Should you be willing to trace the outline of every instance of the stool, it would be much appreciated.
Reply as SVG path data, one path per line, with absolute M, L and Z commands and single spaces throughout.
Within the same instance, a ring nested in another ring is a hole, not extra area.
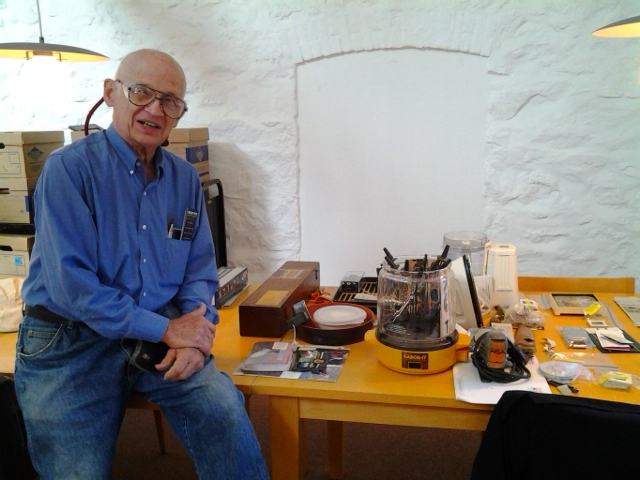
M 161 455 L 166 454 L 166 448 L 163 419 L 162 413 L 159 407 L 156 403 L 146 400 L 140 395 L 134 392 L 131 392 L 127 402 L 126 408 L 131 408 L 152 410 L 154 417 L 157 433 L 160 451 Z

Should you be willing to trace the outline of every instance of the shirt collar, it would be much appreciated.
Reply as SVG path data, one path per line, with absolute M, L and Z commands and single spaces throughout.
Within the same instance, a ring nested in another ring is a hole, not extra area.
M 106 129 L 106 136 L 116 151 L 118 157 L 125 165 L 128 171 L 132 171 L 135 170 L 136 163 L 138 160 L 138 156 L 114 128 L 113 123 Z M 158 178 L 160 178 L 164 170 L 162 150 L 164 149 L 158 147 L 154 153 L 154 159 Z

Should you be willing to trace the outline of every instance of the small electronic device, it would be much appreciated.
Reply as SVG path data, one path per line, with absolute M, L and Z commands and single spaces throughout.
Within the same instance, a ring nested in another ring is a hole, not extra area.
M 292 309 L 293 314 L 291 318 L 286 321 L 287 328 L 293 328 L 311 320 L 311 316 L 304 300 L 302 300 L 293 304 Z
M 169 348 L 168 345 L 163 342 L 156 343 L 139 339 L 130 359 L 130 364 L 138 368 L 148 372 L 155 373 L 160 372 L 156 369 L 155 365 L 161 362 L 167 354 Z
M 530 378 L 531 374 L 527 367 L 527 357 L 518 346 L 514 345 L 503 333 L 492 328 L 481 328 L 474 336 L 470 346 L 472 363 L 477 369 L 482 382 L 510 383 L 523 379 Z
M 364 272 L 356 271 L 350 271 L 345 274 L 340 283 L 340 287 L 343 292 L 350 292 L 357 293 L 361 291 L 362 287 L 362 281 L 364 276 Z
M 190 241 L 192 240 L 195 227 L 195 224 L 198 214 L 197 210 L 186 209 L 184 214 L 182 226 L 181 231 L 181 235 L 180 240 Z

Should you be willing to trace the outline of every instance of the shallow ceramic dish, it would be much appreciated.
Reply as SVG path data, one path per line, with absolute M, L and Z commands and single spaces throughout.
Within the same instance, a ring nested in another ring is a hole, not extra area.
M 321 308 L 316 309 L 312 315 L 313 320 L 317 323 L 319 328 L 326 329 L 333 329 L 358 326 L 363 323 L 367 317 L 367 313 L 364 309 L 357 306 L 340 304 L 328 304 Z

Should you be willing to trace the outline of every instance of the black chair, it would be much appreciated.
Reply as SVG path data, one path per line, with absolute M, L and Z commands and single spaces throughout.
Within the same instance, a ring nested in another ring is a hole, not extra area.
M 640 405 L 571 396 L 552 395 L 518 391 L 505 392 L 491 415 L 472 469 L 471 480 L 607 479 L 612 478 L 638 478 L 637 456 L 640 452 Z
M 15 394 L 14 383 L 12 379 L 4 376 L 0 376 L 0 480 L 33 480 L 38 477 L 33 467 L 27 449 L 26 434 L 22 417 Z
M 216 267 L 227 266 L 226 232 L 224 208 L 223 188 L 221 181 L 217 179 L 213 179 L 203 183 L 202 187 L 205 199 L 206 208 L 214 243 L 216 255 Z

